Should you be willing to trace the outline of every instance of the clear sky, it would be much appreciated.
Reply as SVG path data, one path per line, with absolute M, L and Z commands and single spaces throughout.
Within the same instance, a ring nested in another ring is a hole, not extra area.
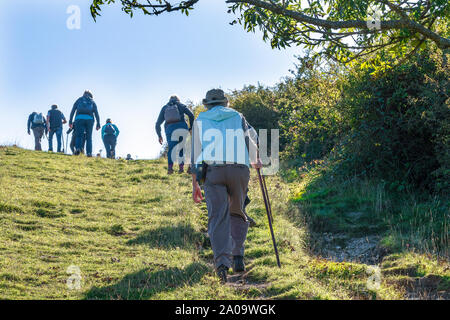
M 167 14 L 156 17 L 137 14 L 132 19 L 120 10 L 119 6 L 106 6 L 95 24 L 89 13 L 90 0 L 15 0 L 0 2 L 0 144 L 17 143 L 26 148 L 33 148 L 33 138 L 26 134 L 26 123 L 28 115 L 33 111 L 46 113 L 52 104 L 58 104 L 67 118 L 76 99 L 88 88 L 92 91 L 100 113 L 102 125 L 107 118 L 111 118 L 121 131 L 116 154 L 120 157 L 129 153 L 141 159 L 157 157 L 160 148 L 154 128 L 155 122 L 161 108 L 172 94 L 178 94 L 182 101 L 200 102 L 207 90 L 219 86 L 226 91 L 241 88 L 246 84 L 262 84 L 271 85 L 288 74 L 295 61 L 294 55 L 301 54 L 299 47 L 281 51 L 271 49 L 270 45 L 263 42 L 260 34 L 246 33 L 240 25 L 230 26 L 233 16 L 227 13 L 225 0 L 202 0 L 188 18 L 178 13 Z M 69 30 L 65 24 L 70 15 L 66 12 L 69 5 L 78 5 L 81 9 L 81 30 Z M 104 148 L 98 132 L 94 132 L 94 152 Z

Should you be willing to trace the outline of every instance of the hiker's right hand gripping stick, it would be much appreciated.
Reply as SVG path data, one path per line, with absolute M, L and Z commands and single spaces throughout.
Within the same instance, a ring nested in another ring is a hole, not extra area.
M 281 265 L 278 252 L 272 224 L 273 222 L 273 218 L 271 210 L 270 202 L 264 177 L 261 173 L 260 168 L 256 168 L 257 171 L 260 185 L 264 201 L 267 214 L 268 218 L 271 235 L 276 257 L 278 267 L 281 268 Z

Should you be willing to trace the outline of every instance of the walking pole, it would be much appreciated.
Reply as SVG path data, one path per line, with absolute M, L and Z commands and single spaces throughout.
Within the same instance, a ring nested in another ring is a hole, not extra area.
M 261 188 L 264 201 L 267 214 L 269 223 L 269 226 L 271 234 L 273 244 L 276 256 L 277 262 L 278 267 L 281 268 L 281 265 L 280 261 L 277 247 L 273 229 L 272 222 L 272 216 L 271 209 L 269 205 L 267 190 L 264 185 L 263 183 L 263 179 L 259 168 L 257 170 L 259 181 Z
M 61 138 L 63 150 L 62 150 L 65 155 L 65 148 L 63 135 Z
M 265 177 L 266 176 L 262 175 L 262 180 L 266 196 L 268 204 L 270 216 L 270 218 L 273 224 L 273 217 L 271 209 L 271 203 L 269 197 L 268 190 L 266 184 Z
M 66 133 L 66 148 L 68 148 L 68 135 L 70 134 Z M 68 154 L 68 150 L 66 150 L 66 154 Z

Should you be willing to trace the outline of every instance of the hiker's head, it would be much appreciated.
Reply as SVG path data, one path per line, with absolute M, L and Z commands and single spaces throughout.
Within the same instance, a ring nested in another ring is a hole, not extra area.
M 212 89 L 206 93 L 206 96 L 204 100 L 203 98 L 203 103 L 207 109 L 210 109 L 216 106 L 225 106 L 225 108 L 228 104 L 228 100 L 225 96 L 224 91 L 220 89 Z
M 93 95 L 91 91 L 89 90 L 85 90 L 84 94 L 83 95 L 83 96 L 91 98 L 93 98 Z
M 106 121 L 107 125 L 109 123 L 112 123 L 112 121 L 109 117 Z
M 52 105 L 51 108 L 53 110 L 55 110 L 59 107 L 56 105 Z
M 169 100 L 169 104 L 178 103 L 180 102 L 180 100 L 178 96 L 176 95 L 172 95 Z

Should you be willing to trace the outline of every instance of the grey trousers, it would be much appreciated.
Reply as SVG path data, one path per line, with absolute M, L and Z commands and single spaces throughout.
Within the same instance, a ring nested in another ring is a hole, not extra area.
M 244 213 L 244 203 L 249 181 L 249 167 L 241 165 L 226 165 L 224 166 L 209 166 L 207 172 L 204 187 L 206 201 L 208 212 L 208 231 L 214 256 L 214 262 L 217 269 L 221 264 L 231 268 L 232 258 L 233 255 L 244 256 L 244 243 L 246 239 L 249 224 Z
M 34 136 L 35 140 L 35 151 L 42 151 L 41 141 L 45 131 L 45 128 L 43 127 L 37 127 L 32 129 L 33 131 Z

